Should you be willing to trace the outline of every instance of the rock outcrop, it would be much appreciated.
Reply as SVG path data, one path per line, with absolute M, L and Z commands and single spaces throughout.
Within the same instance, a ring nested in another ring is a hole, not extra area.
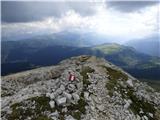
M 78 56 L 63 61 L 56 66 L 46 67 L 36 69 L 3 77 L 2 78 L 2 90 L 1 94 L 2 98 L 2 102 L 1 106 L 2 110 L 1 114 L 2 120 L 69 120 L 160 120 L 160 93 L 156 91 L 145 83 L 139 81 L 128 74 L 121 69 L 103 59 L 90 56 Z M 69 76 L 68 72 L 73 73 L 76 77 L 76 81 L 68 81 Z

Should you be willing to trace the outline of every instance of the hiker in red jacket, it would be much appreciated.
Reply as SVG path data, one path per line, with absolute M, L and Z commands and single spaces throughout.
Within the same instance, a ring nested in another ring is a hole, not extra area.
M 69 81 L 75 81 L 75 75 L 71 74 L 71 72 L 67 72 L 69 73 Z

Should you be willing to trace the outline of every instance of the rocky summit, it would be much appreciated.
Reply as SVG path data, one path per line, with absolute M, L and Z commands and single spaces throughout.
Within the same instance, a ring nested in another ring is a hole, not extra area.
M 2 77 L 1 86 L 2 90 L 1 91 L 1 116 L 2 120 L 160 120 L 160 93 L 156 91 L 145 83 L 139 81 L 125 72 L 121 69 L 103 59 L 92 56 L 87 56 L 82 56 L 74 57 L 65 60 L 61 62 L 56 66 L 44 67 L 28 71 L 6 76 Z M 75 81 L 69 81 L 69 73 L 75 74 Z

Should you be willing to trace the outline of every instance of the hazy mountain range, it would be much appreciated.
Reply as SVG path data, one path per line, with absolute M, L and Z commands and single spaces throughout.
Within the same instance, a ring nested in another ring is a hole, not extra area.
M 160 58 L 160 40 L 159 36 L 153 36 L 155 37 L 151 37 L 147 39 L 134 40 L 126 42 L 125 45 L 133 47 L 138 51 L 152 56 L 159 56 Z
M 99 57 L 103 57 L 109 61 L 121 67 L 126 70 L 134 76 L 136 77 L 154 79 L 159 79 L 160 77 L 159 72 L 160 58 L 147 55 L 139 52 L 135 49 L 134 48 L 118 44 L 112 43 L 108 43 L 104 44 L 105 38 L 99 36 L 95 37 L 97 35 L 91 35 L 87 34 L 87 35 L 80 36 L 80 34 L 75 34 L 67 33 L 61 32 L 63 33 L 48 35 L 50 36 L 42 36 L 34 37 L 29 39 L 13 41 L 2 41 L 2 75 L 4 75 L 25 70 L 30 69 L 41 66 L 46 66 L 54 64 L 56 64 L 60 61 L 66 58 L 73 56 L 81 55 L 85 54 L 90 55 L 94 55 Z M 97 43 L 92 41 L 96 41 L 94 40 L 98 41 Z
M 141 39 L 130 40 L 126 40 L 126 42 L 120 42 L 123 40 L 119 39 L 117 40 L 116 38 L 110 37 L 106 37 L 105 35 L 94 33 L 96 32 L 86 32 L 86 33 L 78 31 L 77 32 L 71 30 L 67 31 L 64 31 L 50 34 L 50 33 L 43 35 L 44 34 L 38 35 L 25 35 L 22 37 L 18 37 L 18 33 L 16 33 L 15 37 L 6 36 L 2 36 L 2 41 L 16 41 L 31 42 L 31 44 L 33 44 L 32 40 L 34 40 L 34 42 L 39 41 L 44 45 L 42 46 L 51 44 L 60 45 L 70 46 L 81 47 L 86 47 L 90 46 L 99 45 L 105 43 L 115 43 L 122 44 L 126 46 L 130 46 L 134 48 L 139 52 L 147 54 L 152 56 L 156 56 L 160 57 L 160 45 L 159 36 L 156 35 L 152 37 Z M 36 42 L 35 44 L 37 44 Z

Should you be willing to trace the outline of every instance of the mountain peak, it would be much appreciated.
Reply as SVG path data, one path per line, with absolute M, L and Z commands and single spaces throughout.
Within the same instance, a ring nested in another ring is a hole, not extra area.
M 160 93 L 156 92 L 150 87 L 146 84 L 140 82 L 121 69 L 107 61 L 103 59 L 92 56 L 82 55 L 84 56 L 73 57 L 69 59 L 64 60 L 55 66 L 44 67 L 28 71 L 2 77 L 2 120 L 13 120 L 17 119 L 22 120 L 34 120 L 75 120 L 115 120 L 119 119 L 136 120 L 140 119 L 147 120 L 156 120 L 160 119 Z M 70 81 L 70 75 L 75 77 L 75 81 Z

